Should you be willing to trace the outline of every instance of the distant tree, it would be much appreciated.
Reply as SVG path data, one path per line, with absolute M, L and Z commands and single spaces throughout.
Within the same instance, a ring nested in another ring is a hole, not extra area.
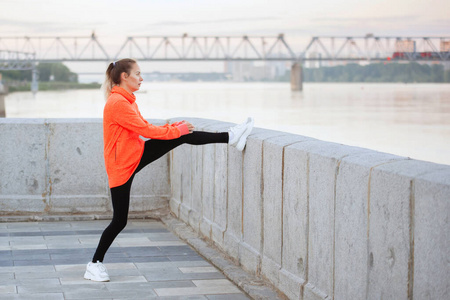
M 429 64 L 420 64 L 415 62 L 411 63 L 397 63 L 377 63 L 364 66 L 357 64 L 349 64 L 342 66 L 311 68 L 304 68 L 303 73 L 305 82 L 403 82 L 407 83 L 422 82 L 450 82 L 450 70 L 444 70 L 443 65 L 439 64 L 427 65 Z M 284 78 L 289 77 L 284 75 Z
M 68 67 L 61 63 L 40 63 L 37 68 L 39 75 L 39 81 L 47 82 L 48 81 L 71 82 L 78 82 L 78 77 L 76 73 L 71 72 Z
M 39 76 L 39 81 L 44 82 L 49 82 L 51 77 L 53 81 L 66 82 L 78 82 L 78 75 L 70 71 L 68 67 L 61 63 L 40 63 L 37 65 L 37 69 Z M 1 71 L 4 80 L 27 81 L 31 81 L 32 73 L 31 75 L 31 70 L 21 71 L 11 70 L 9 71 Z

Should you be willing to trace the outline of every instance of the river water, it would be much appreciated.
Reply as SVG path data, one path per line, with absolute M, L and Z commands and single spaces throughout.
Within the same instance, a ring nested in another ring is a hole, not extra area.
M 140 91 L 136 93 L 138 105 L 144 118 L 165 119 L 172 117 L 198 117 L 240 123 L 248 116 L 253 116 L 257 127 L 268 128 L 313 137 L 317 139 L 366 148 L 427 161 L 450 165 L 450 84 L 383 84 L 349 83 L 305 83 L 303 92 L 292 92 L 288 83 L 174 82 L 144 82 Z M 40 91 L 34 96 L 29 92 L 12 93 L 5 98 L 6 116 L 10 118 L 101 118 L 104 102 L 101 90 Z

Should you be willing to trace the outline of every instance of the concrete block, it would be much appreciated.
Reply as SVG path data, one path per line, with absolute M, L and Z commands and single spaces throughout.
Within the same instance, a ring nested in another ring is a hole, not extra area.
M 172 213 L 178 218 L 180 218 L 180 210 L 181 202 L 175 198 L 171 197 L 169 201 L 169 208 Z
M 181 146 L 169 152 L 169 173 L 171 193 L 171 198 L 181 203 L 182 187 L 182 179 L 181 181 L 183 164 L 182 155 L 183 151 L 179 148 L 183 147 Z M 174 212 L 178 218 L 179 214 L 179 206 L 178 211 Z
M 199 232 L 201 236 L 210 240 L 212 239 L 212 222 L 208 219 L 203 217 L 200 221 L 199 228 Z
M 103 149 L 103 136 L 102 121 L 98 119 L 53 119 L 49 125 L 48 152 L 48 158 L 50 177 L 49 182 L 51 186 L 51 195 L 77 196 L 82 195 L 106 196 L 108 187 L 104 184 L 108 182 L 104 164 Z
M 201 214 L 197 211 L 192 209 L 189 212 L 188 220 L 188 224 L 193 228 L 196 233 L 199 233 L 200 231 L 200 225 L 202 218 Z
M 310 283 L 309 283 L 305 285 L 303 295 L 303 299 L 306 300 L 320 300 L 331 299 L 331 297 L 329 295 L 312 284 Z
M 169 156 L 170 158 L 170 167 L 171 173 L 170 173 L 172 197 L 180 202 L 179 210 L 179 218 L 186 223 L 188 223 L 190 210 L 192 205 L 191 190 L 191 172 L 192 156 L 191 151 L 192 147 L 189 145 L 181 145 L 170 152 Z
M 130 199 L 130 212 L 142 212 L 161 209 L 168 209 L 169 197 L 164 197 L 160 195 L 139 195 L 131 194 Z
M 284 167 L 283 190 L 283 239 L 282 248 L 283 252 L 282 261 L 282 266 L 284 270 L 300 278 L 307 279 L 308 247 L 308 185 L 309 175 L 308 154 L 302 150 L 295 147 L 299 144 L 295 144 L 285 148 L 284 155 L 285 162 Z
M 232 233 L 233 232 L 225 231 L 223 235 L 223 247 L 222 247 L 227 254 L 228 255 L 232 258 L 237 261 L 239 260 L 239 245 L 241 241 L 242 240 L 241 235 L 237 236 Z
M 367 251 L 368 245 L 368 212 L 369 188 L 371 169 L 376 166 L 398 160 L 406 159 L 398 156 L 371 151 L 358 155 L 353 155 L 343 159 L 340 164 L 337 178 L 336 187 L 335 228 L 335 288 L 334 295 L 336 299 L 362 299 L 366 298 L 367 281 L 369 260 Z
M 215 225 L 212 229 L 212 237 L 215 242 L 223 246 L 223 233 L 227 227 L 227 216 L 228 176 L 228 171 L 227 167 L 228 163 L 228 144 L 215 144 L 214 170 L 215 168 L 214 177 L 214 187 L 213 210 L 213 222 Z
M 417 299 L 450 299 L 450 270 L 449 266 L 450 248 L 450 227 L 449 223 L 450 201 L 450 166 L 444 166 L 441 170 L 423 175 L 419 175 L 414 181 L 414 279 L 413 296 Z
M 203 172 L 201 180 L 202 180 L 202 217 L 207 220 L 210 225 L 213 222 L 214 214 L 213 208 L 214 204 L 214 196 L 215 174 L 215 166 L 214 162 L 215 154 L 215 145 L 213 144 L 206 145 L 202 146 L 201 145 L 203 154 L 202 157 L 202 172 Z M 210 238 L 211 231 L 211 227 L 208 228 L 204 227 L 207 231 L 201 233 Z
M 202 157 L 203 153 L 203 147 L 199 146 L 191 146 L 191 162 L 192 160 L 191 168 L 191 176 L 192 180 L 191 183 L 191 187 L 192 205 L 191 209 L 197 213 L 197 214 L 202 215 L 202 191 L 203 161 Z
M 230 129 L 229 128 L 236 125 L 235 123 L 225 122 L 220 122 L 216 121 L 211 123 L 203 125 L 202 129 L 209 132 L 226 132 Z
M 263 244 L 263 250 L 264 256 L 262 260 L 262 268 L 261 273 L 271 281 L 274 285 L 278 285 L 278 273 L 281 268 L 281 260 L 283 229 L 283 177 L 284 155 L 284 147 L 308 139 L 293 135 L 287 136 L 283 136 L 265 139 L 263 143 L 263 209 L 264 213 L 263 220 L 264 235 Z
M 189 224 L 189 216 L 191 211 L 191 207 L 186 205 L 183 201 L 180 206 L 180 220 L 181 220 L 187 224 Z
M 244 191 L 243 196 L 243 239 L 245 246 L 240 253 L 240 260 L 242 265 L 253 272 L 259 273 L 259 270 L 253 268 L 260 268 L 258 261 L 261 259 L 257 256 L 261 255 L 262 249 L 263 220 L 262 177 L 262 140 L 256 140 L 248 140 L 246 147 L 244 159 L 243 182 L 243 187 Z
M 281 264 L 273 260 L 266 256 L 261 254 L 261 275 L 268 280 L 274 285 L 277 286 L 280 284 L 280 278 Z M 281 242 L 278 246 L 281 248 Z M 281 236 L 280 239 L 281 241 Z
M 84 213 L 107 212 L 112 213 L 112 207 L 110 198 L 106 195 L 68 195 L 66 196 L 62 195 L 51 196 L 51 210 L 48 212 L 55 213 L 75 213 L 79 214 Z
M 438 170 L 440 165 L 411 160 L 404 160 L 382 165 L 373 169 L 371 177 L 370 190 L 370 203 L 369 208 L 370 212 L 369 227 L 369 255 L 368 298 L 378 298 L 403 299 L 410 298 L 412 294 L 413 270 L 411 262 L 414 256 L 413 223 L 414 203 L 413 198 L 413 178 L 418 175 Z
M 252 251 L 249 251 L 248 254 L 257 253 L 261 255 L 262 249 L 263 227 L 263 211 L 264 207 L 262 190 L 263 190 L 262 170 L 263 150 L 263 140 L 277 135 L 279 133 L 261 132 L 250 135 L 252 136 L 247 141 L 246 148 L 244 152 L 243 168 L 243 180 L 244 184 L 243 203 L 243 240 L 247 246 L 252 248 Z M 258 258 L 252 258 L 253 261 Z
M 158 196 L 163 197 L 168 199 L 170 196 L 171 190 L 169 182 L 169 155 L 167 154 L 153 162 L 140 171 L 134 178 L 131 193 L 132 195 L 153 196 Z
M 44 212 L 49 209 L 48 201 L 46 201 L 46 198 L 37 196 L 27 196 L 17 195 L 19 196 L 0 195 L 0 212 L 3 214 L 16 215 L 32 213 L 39 213 Z
M 173 151 L 177 151 L 177 155 L 182 158 L 181 161 L 182 166 L 181 175 L 181 192 L 180 199 L 184 207 L 188 208 L 188 212 L 192 207 L 192 191 L 191 187 L 192 183 L 192 164 L 193 166 L 192 157 L 192 146 L 188 145 L 182 145 Z M 189 219 L 185 218 L 187 219 L 183 219 L 185 222 Z
M 1 143 L 0 152 L 0 164 L 1 168 L 0 177 L 0 198 L 3 204 L 2 210 L 14 212 L 23 211 L 28 206 L 16 206 L 19 202 L 10 202 L 8 205 L 8 197 L 12 196 L 30 200 L 31 201 L 39 201 L 44 205 L 39 205 L 38 209 L 45 208 L 48 204 L 46 199 L 48 192 L 48 166 L 47 161 L 48 139 L 48 128 L 43 119 L 3 119 L 0 125 L 0 139 Z
M 216 223 L 212 223 L 211 226 L 211 239 L 217 246 L 223 250 L 225 249 L 224 242 L 224 233 L 226 229 L 221 227 Z
M 261 253 L 257 251 L 250 245 L 244 242 L 240 242 L 239 245 L 239 262 L 244 269 L 252 274 L 259 275 L 260 275 L 261 265 Z
M 339 173 L 339 169 L 340 161 L 345 157 L 369 151 L 361 148 L 350 147 L 332 143 L 313 141 L 300 143 L 293 145 L 296 149 L 301 149 L 308 153 L 309 175 L 308 207 L 309 215 L 308 220 L 309 224 L 308 243 L 308 281 L 314 285 L 320 291 L 328 295 L 333 295 L 334 247 L 335 193 L 336 179 Z
M 229 157 L 228 162 L 228 195 L 227 200 L 228 204 L 227 211 L 228 218 L 225 237 L 229 236 L 228 242 L 235 240 L 240 241 L 242 237 L 242 212 L 243 190 L 243 179 L 242 175 L 243 163 L 243 157 L 242 152 L 240 152 L 233 147 L 228 147 L 228 153 Z M 238 244 L 231 242 L 226 244 L 229 246 L 236 246 L 236 251 L 232 252 L 237 253 Z
M 279 273 L 279 283 L 277 287 L 290 299 L 301 299 L 302 297 L 302 293 L 304 283 L 305 285 L 305 280 L 302 278 L 295 276 L 290 272 L 284 269 L 282 269 Z
M 211 131 L 207 129 L 209 128 L 207 127 L 217 125 L 218 121 L 213 119 L 199 118 L 184 118 L 184 120 L 186 120 L 193 124 L 196 127 L 195 130 L 202 131 Z

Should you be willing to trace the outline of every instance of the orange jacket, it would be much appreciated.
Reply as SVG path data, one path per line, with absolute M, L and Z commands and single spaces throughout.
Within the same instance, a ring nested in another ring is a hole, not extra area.
M 135 102 L 136 98 L 134 94 L 131 94 L 121 87 L 113 87 L 105 105 L 103 115 L 104 151 L 104 156 L 106 169 L 108 176 L 110 188 L 117 187 L 126 183 L 138 166 L 144 150 L 144 142 L 139 136 L 147 138 L 166 140 L 179 138 L 181 135 L 189 133 L 187 125 L 178 123 L 171 125 L 167 124 L 163 126 L 155 126 L 147 122 L 141 115 Z

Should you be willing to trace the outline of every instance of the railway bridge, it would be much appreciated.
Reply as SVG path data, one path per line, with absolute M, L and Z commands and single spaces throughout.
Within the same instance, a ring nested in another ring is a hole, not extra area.
M 371 34 L 364 36 L 316 36 L 311 38 L 306 46 L 295 49 L 292 45 L 298 45 L 297 41 L 289 40 L 284 34 L 273 36 L 192 36 L 185 33 L 179 36 L 129 36 L 119 44 L 116 38 L 100 38 L 93 32 L 90 36 L 46 36 L 0 37 L 0 70 L 33 70 L 32 91 L 37 91 L 37 79 L 36 64 L 50 62 L 109 62 L 125 57 L 132 57 L 140 61 L 222 61 L 226 62 L 247 61 L 281 61 L 292 62 L 291 69 L 291 90 L 302 90 L 302 65 L 309 61 L 331 61 L 376 62 L 393 60 L 398 61 L 427 61 L 446 62 L 450 61 L 450 37 L 419 37 L 375 36 Z

